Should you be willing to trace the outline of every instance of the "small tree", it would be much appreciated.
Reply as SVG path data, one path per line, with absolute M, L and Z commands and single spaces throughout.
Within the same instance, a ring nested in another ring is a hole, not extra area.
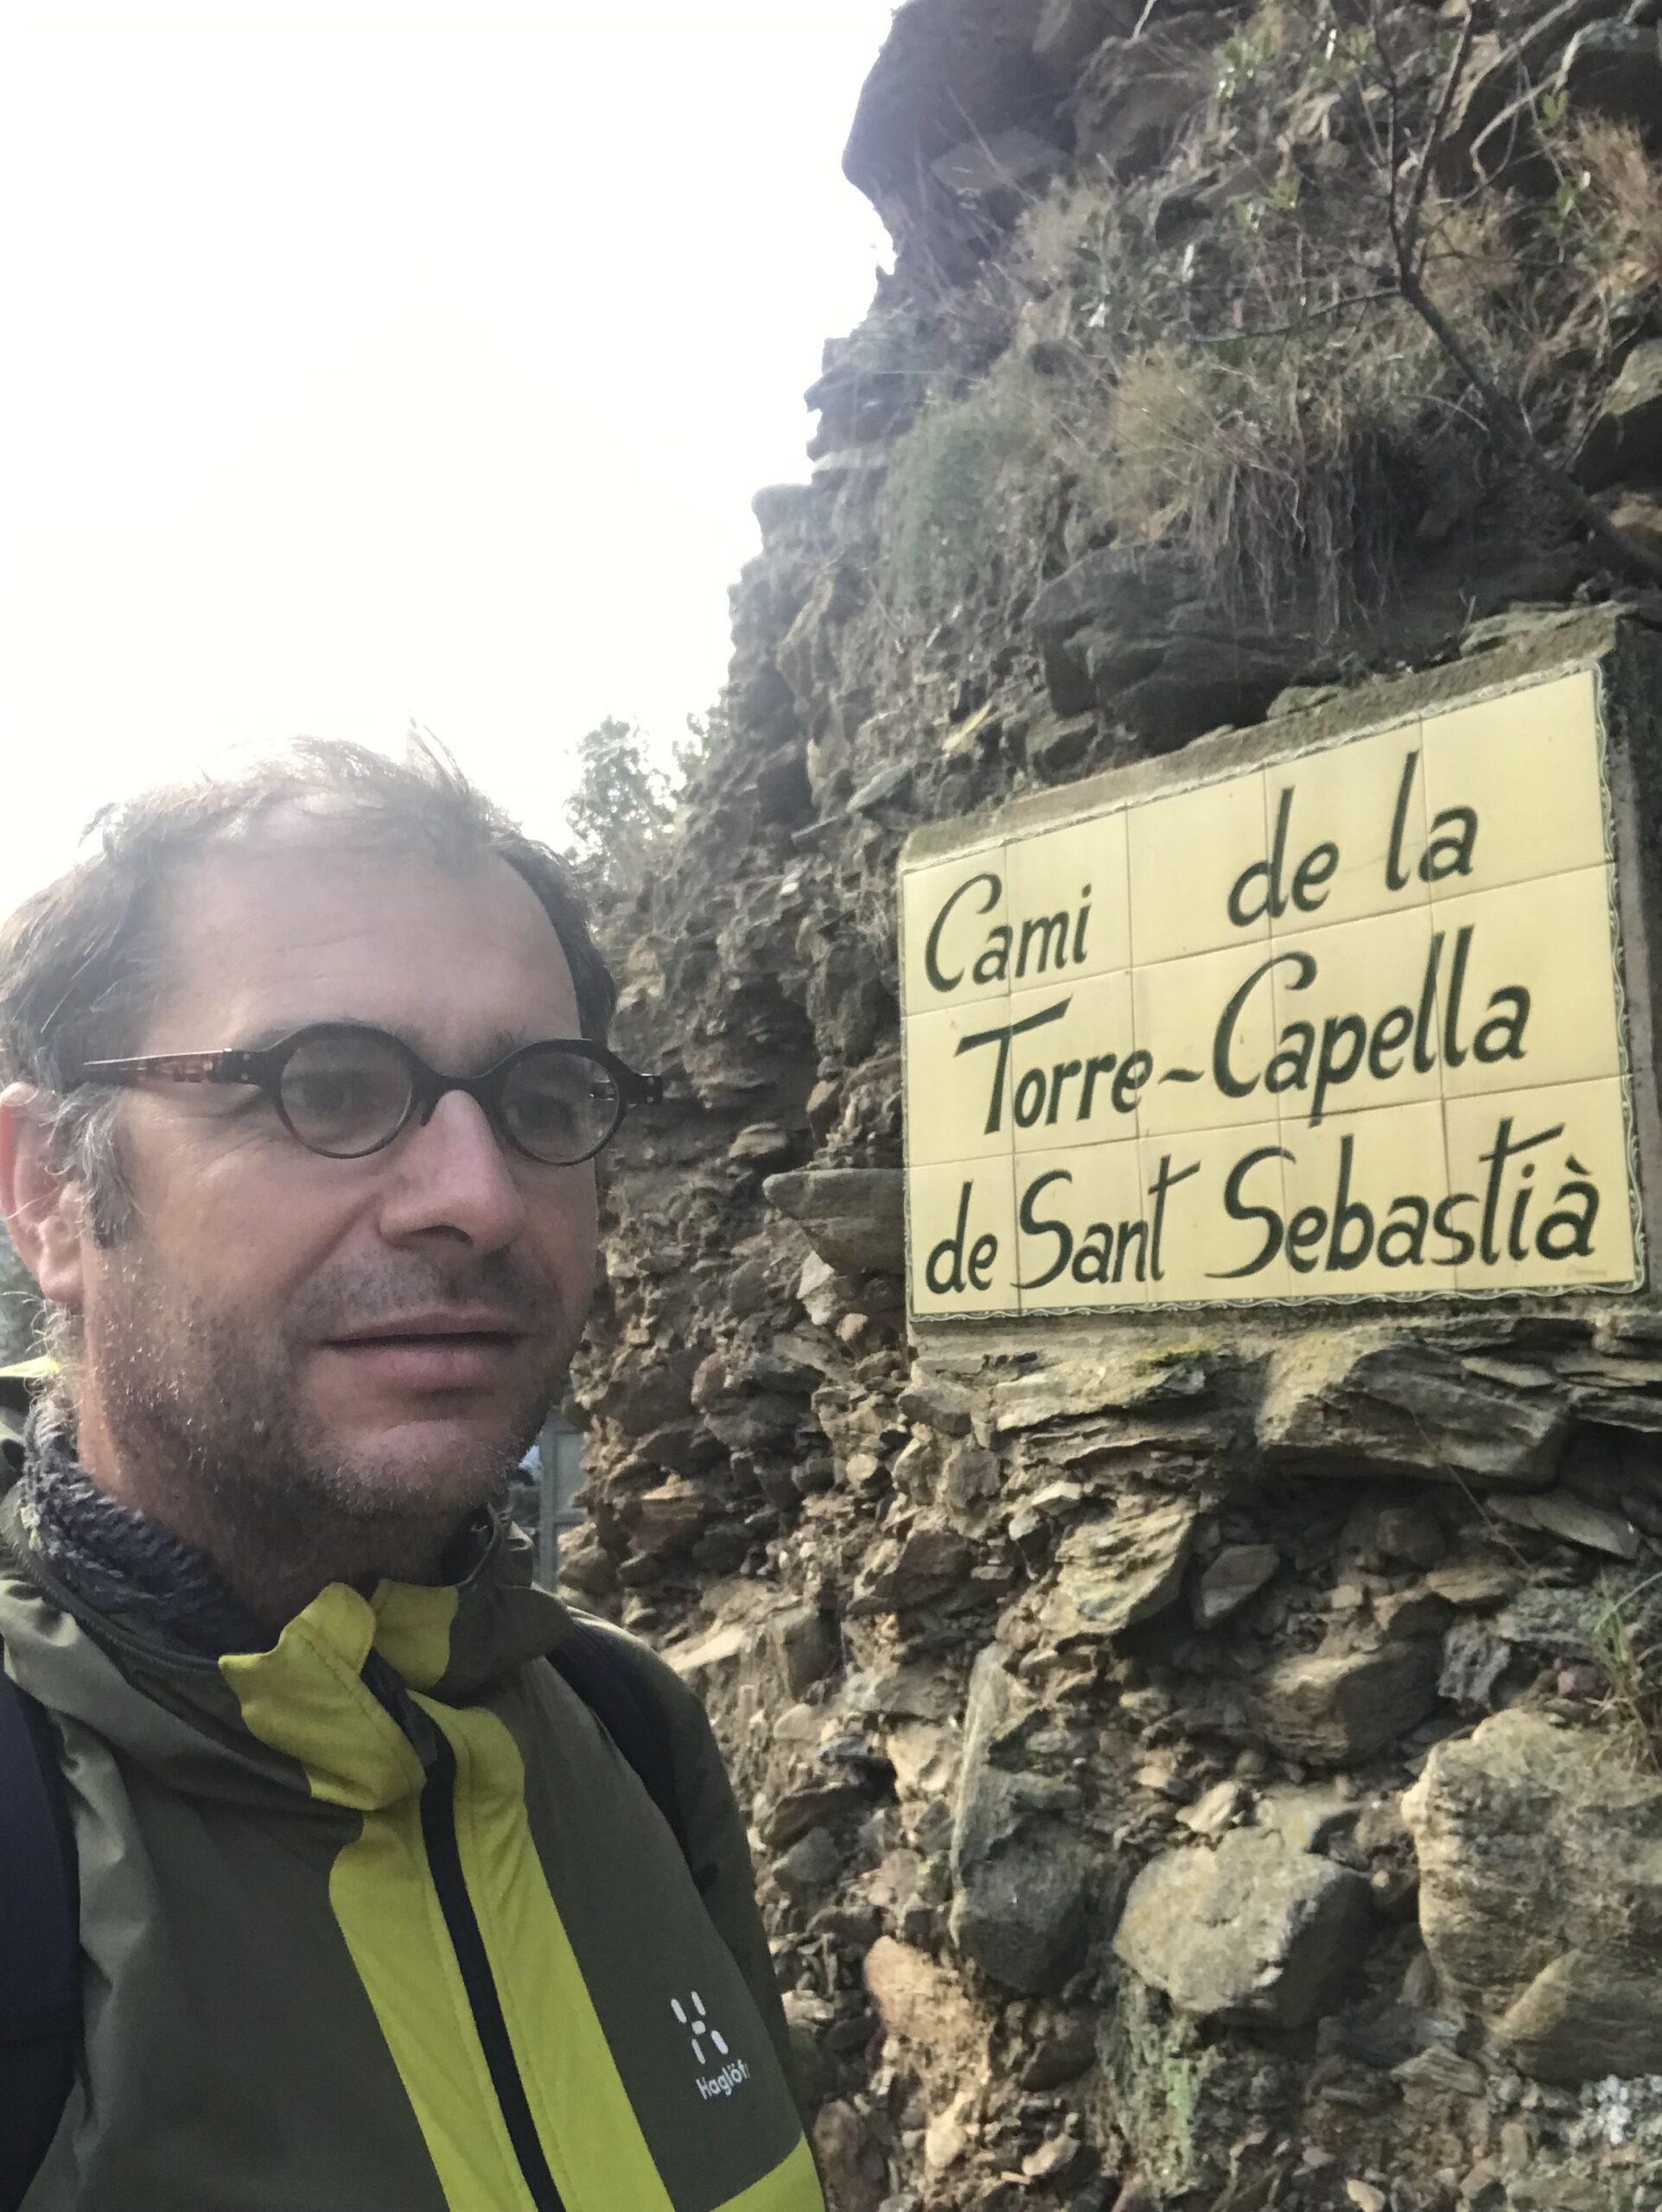
M 628 892 L 640 887 L 674 817 L 668 779 L 647 760 L 640 727 L 609 715 L 579 741 L 580 776 L 564 810 L 576 860 L 601 874 L 611 887 Z
M 41 1304 L 38 1288 L 11 1243 L 3 1224 L 0 1224 L 0 1366 L 19 1360 L 29 1355 Z

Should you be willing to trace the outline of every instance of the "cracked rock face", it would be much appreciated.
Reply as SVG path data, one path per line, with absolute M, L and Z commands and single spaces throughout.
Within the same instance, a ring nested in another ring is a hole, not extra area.
M 1081 1522 L 1064 1539 L 1059 1549 L 1056 1584 L 1044 1616 L 1046 1628 L 1059 1642 L 1072 1638 L 1112 1637 L 1170 1605 L 1181 1586 L 1199 1509 L 1183 1500 L 1124 1500 L 1115 1513 Z
M 732 1770 L 833 2212 L 1163 2212 L 1163 2208 L 1617 2212 L 1606 2173 L 1662 2203 L 1662 1969 L 1658 1783 L 1618 1758 L 1598 1624 L 1662 1570 L 1662 1295 L 1201 1308 L 914 1329 L 907 1321 L 896 865 L 907 835 L 1043 791 L 1062 819 L 1073 779 L 1185 748 L 1219 721 L 1274 721 L 1273 743 L 1297 747 L 1599 657 L 1634 730 L 1640 853 L 1662 852 L 1662 617 L 1614 610 L 1619 585 L 1493 446 L 1481 482 L 1435 481 L 1397 578 L 1334 644 L 1317 639 L 1318 563 L 1292 580 L 1289 607 L 1230 608 L 1178 518 L 1146 540 L 1080 454 L 1003 464 L 949 605 L 914 620 L 896 598 L 897 561 L 944 534 L 904 504 L 933 451 L 952 494 L 974 432 L 1066 388 L 1094 330 L 1152 276 L 1199 301 L 1229 239 L 1249 235 L 1267 298 L 1294 296 L 1285 224 L 1358 181 L 1361 150 L 1320 98 L 1270 98 L 1292 17 L 1249 0 L 907 0 L 858 108 L 848 160 L 896 244 L 866 321 L 825 348 L 810 480 L 758 495 L 761 549 L 735 586 L 731 677 L 649 882 L 601 917 L 620 987 L 618 1049 L 667 1079 L 665 1103 L 629 1116 L 601 1179 L 606 1266 L 569 1405 L 583 1437 L 585 1519 L 560 1539 L 563 1578 L 580 1599 L 653 1642 L 707 1707 Z M 1658 338 L 1642 292 L 1588 326 L 1541 416 L 1614 512 L 1656 507 Z M 1608 58 L 1651 53 L 1655 0 L 1528 11 L 1536 70 L 1566 92 L 1565 135 L 1627 94 Z M 1459 145 L 1514 99 L 1516 56 L 1487 28 Z M 1530 140 L 1506 227 L 1561 172 Z M 1637 1096 L 1649 1052 L 1638 966 L 1628 995 Z M 1297 207 L 1259 206 L 1266 176 L 1298 177 Z M 1385 11 L 1430 53 L 1432 17 Z M 1334 52 L 1348 54 L 1362 16 L 1341 7 Z M 1662 944 L 1649 889 L 1629 920 Z
M 1092 1863 L 1082 1840 L 1051 1809 L 1055 1799 L 1020 1770 L 1002 1762 L 1018 1754 L 1002 1750 L 1017 1720 L 1031 1709 L 990 1649 L 981 1654 L 972 1671 L 965 1713 L 964 1752 L 952 1844 L 954 1890 L 951 1933 L 960 1952 L 997 1983 L 1029 1995 L 1058 1988 L 1082 1952 Z
M 1415 1841 L 1422 1887 L 1421 1925 L 1431 1958 L 1448 1986 L 1481 2015 L 1518 2066 L 1546 2080 L 1574 2082 L 1610 2075 L 1651 2075 L 1662 2068 L 1662 1778 L 1633 1774 L 1595 1741 L 1521 1711 L 1487 1719 L 1469 1737 L 1437 1747 L 1403 1808 Z
M 1327 2008 L 1360 1963 L 1373 1915 L 1367 1885 L 1356 1873 L 1293 1849 L 1273 1831 L 1236 1829 L 1224 1835 L 1214 1848 L 1200 1843 L 1163 1854 L 1146 1866 L 1131 1887 L 1113 1942 L 1118 1955 L 1185 2012 L 1202 2018 L 1264 2022 L 1281 2028 L 1301 2027 Z

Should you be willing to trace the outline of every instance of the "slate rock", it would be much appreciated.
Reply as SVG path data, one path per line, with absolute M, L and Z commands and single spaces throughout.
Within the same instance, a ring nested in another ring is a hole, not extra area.
M 1538 1530 L 1582 1548 L 1624 1561 L 1636 1559 L 1640 1548 L 1639 1530 L 1623 1515 L 1595 1505 L 1567 1489 L 1558 1489 L 1546 1492 L 1496 1498 L 1493 1507 L 1498 1516 L 1515 1526 Z
M 643 1437 L 685 1416 L 691 1408 L 692 1381 L 699 1363 L 696 1354 L 684 1353 L 629 1361 L 618 1369 L 592 1406 L 593 1411 L 614 1421 L 630 1436 Z
M 1511 1666 L 1515 1647 L 1487 1621 L 1470 1619 L 1457 1621 L 1444 1638 L 1437 1694 L 1468 1714 L 1490 1712 L 1495 1704 L 1498 1688 Z
M 1200 2018 L 1237 2022 L 1263 2022 L 1283 2030 L 1304 2025 L 1328 2007 L 1360 1961 L 1373 1920 L 1368 1887 L 1360 1875 L 1295 1850 L 1273 1833 L 1239 1828 L 1226 1834 L 1213 1848 L 1193 1844 L 1163 1853 L 1143 1869 L 1131 1886 L 1113 1942 L 1118 1956 L 1143 1979 L 1162 1990 L 1181 2010 Z
M 1426 1569 L 1436 1567 L 1446 1556 L 1449 1542 L 1440 1524 L 1430 1513 L 1411 1506 L 1393 1506 L 1381 1510 L 1375 1523 L 1373 1535 L 1375 1548 L 1385 1560 Z
M 797 1140 L 777 1124 L 758 1123 L 742 1128 L 729 1144 L 727 1157 L 730 1165 L 756 1168 L 778 1168 L 798 1151 Z
M 825 2184 L 828 2198 L 842 2212 L 879 2212 L 887 2190 L 887 2160 L 868 2123 L 853 2103 L 839 2098 L 824 2105 L 813 2123 L 812 2139 L 817 2165 Z
M 815 1827 L 829 1825 L 862 1806 L 865 1801 L 863 1791 L 851 1783 L 839 1782 L 832 1783 L 810 1783 L 785 1792 L 774 1801 L 760 1823 L 759 1831 L 763 1844 L 772 1852 L 785 1851 Z
M 951 1528 L 922 1520 L 897 1541 L 892 1540 L 878 1548 L 858 1579 L 848 1610 L 853 1615 L 907 1611 L 945 1598 L 957 1590 L 966 1578 L 974 1561 L 973 1549 L 965 1537 Z
M 903 1174 L 899 1169 L 808 1169 L 769 1177 L 761 1186 L 766 1200 L 799 1226 L 816 1254 L 831 1268 L 845 1274 L 902 1274 L 905 1265 Z
M 1231 1617 L 1266 1586 L 1279 1567 L 1281 1556 L 1273 1547 L 1263 1544 L 1228 1546 L 1219 1551 L 1197 1579 L 1191 1595 L 1191 1609 L 1198 1626 L 1210 1628 Z
M 714 1501 L 699 1488 L 676 1479 L 640 1494 L 624 1508 L 624 1516 L 637 1551 L 649 1559 L 666 1558 L 691 1548 L 715 1512 Z
M 913 780 L 913 771 L 909 764 L 889 763 L 880 768 L 856 791 L 848 802 L 847 812 L 851 817 L 875 811 L 885 804 L 902 803 Z
M 945 1436 L 966 1436 L 971 1433 L 972 1401 L 967 1389 L 946 1378 L 920 1370 L 898 1399 L 898 1409 L 907 1421 L 927 1426 Z
M 844 1870 L 844 1853 L 825 1827 L 814 1827 L 773 1860 L 771 1871 L 777 1883 L 792 1896 L 805 1897 L 828 1889 Z
M 1662 2073 L 1662 1778 L 1627 1768 L 1597 1733 L 1554 1726 L 1538 1714 L 1514 1707 L 1483 1722 L 1470 1736 L 1437 1745 L 1403 1806 L 1420 1865 L 1420 1930 L 1443 1986 L 1485 2021 L 1493 2039 L 1523 2072 L 1561 2083 Z
M 1021 2071 L 1021 2086 L 1030 2092 L 1045 2092 L 1075 2079 L 1092 2067 L 1096 2057 L 1096 2039 L 1093 2024 L 1080 2020 L 1039 2040 Z
M 1575 110 L 1636 126 L 1655 150 L 1662 143 L 1662 27 L 1653 21 L 1647 23 L 1605 22 L 1588 25 L 1577 33 L 1566 48 L 1558 77 L 1558 85 Z
M 1607 394 L 1576 460 L 1576 474 L 1589 489 L 1601 489 L 1617 482 L 1662 474 L 1662 338 L 1644 341 L 1631 351 Z
M 1143 9 L 1142 0 L 1046 0 L 1033 40 L 1033 52 L 1047 73 L 1062 87 L 1070 90 L 1079 64 L 1110 35 L 1126 35 L 1134 30 Z
M 885 2034 L 914 2046 L 968 2045 L 975 2040 L 975 2009 L 954 1973 L 924 1952 L 884 1935 L 870 1946 L 863 1965 L 863 1980 Z
M 1283 1756 L 1330 1768 L 1367 1758 L 1428 1717 L 1436 1706 L 1441 1657 L 1438 1643 L 1425 1641 L 1391 1643 L 1375 1650 L 1323 1650 L 1284 1660 L 1271 1669 L 1258 1685 L 1257 1721 L 1268 1744 Z
M 1041 194 L 1063 164 L 1063 157 L 1055 144 L 1018 125 L 986 138 L 970 140 L 953 148 L 931 165 L 933 177 L 957 199 L 974 200 L 997 222 L 1012 222 L 1034 197 Z
M 1258 1414 L 1258 1439 L 1270 1460 L 1307 1474 L 1409 1477 L 1477 1485 L 1541 1487 L 1550 1480 L 1564 1438 L 1568 1414 L 1558 1395 L 1521 1395 L 1466 1368 L 1457 1357 L 1409 1337 L 1352 1334 L 1313 1336 L 1289 1344 L 1275 1361 Z
M 1028 124 L 1049 111 L 1054 98 L 1031 50 L 1042 0 L 908 0 L 897 11 L 888 37 L 863 89 L 842 163 L 847 179 L 882 209 L 891 195 L 905 194 L 938 156 L 974 137 L 989 137 L 1009 127 Z
M 1185 1498 L 1126 1497 L 1113 1512 L 1092 1516 L 1073 1528 L 1057 1548 L 1057 1581 L 1042 1610 L 1043 1627 L 1054 1640 L 1110 1637 L 1166 1608 L 1177 1597 L 1200 1509 Z
M 1105 623 L 1122 632 L 1156 631 L 1169 621 L 1175 607 L 1200 594 L 1200 569 L 1192 556 L 1172 546 L 1113 546 L 1092 552 L 1040 588 L 1030 605 L 1028 620 L 1041 644 L 1060 643 L 1087 626 Z
M 1032 1709 L 1032 1700 L 1005 1670 L 997 1649 L 990 1646 L 978 1656 L 971 1675 L 950 1857 L 953 1891 L 949 1927 L 958 1951 L 997 1982 L 1028 1995 L 1058 1990 L 1081 1954 L 1086 1930 L 1091 1857 L 1083 1839 L 1061 1820 L 1033 1808 L 1033 1795 L 1022 1787 L 1026 1777 L 995 1764 L 995 1751 L 1015 1722 Z

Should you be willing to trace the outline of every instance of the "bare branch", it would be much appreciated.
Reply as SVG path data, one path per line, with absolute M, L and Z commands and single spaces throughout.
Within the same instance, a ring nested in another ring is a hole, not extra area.
M 1617 570 L 1662 586 L 1662 558 L 1620 529 L 1564 468 L 1553 461 L 1538 441 L 1517 399 L 1503 389 L 1476 357 L 1451 321 L 1427 292 L 1418 272 L 1406 266 L 1400 272 L 1401 297 L 1423 319 L 1445 353 L 1479 396 L 1489 427 L 1538 479 L 1551 490 L 1561 505 L 1580 523 Z
M 1401 298 L 1400 287 L 1394 283 L 1374 289 L 1346 296 L 1323 305 L 1313 306 L 1299 316 L 1283 322 L 1212 334 L 1194 334 L 1193 342 L 1205 346 L 1223 346 L 1296 334 L 1315 323 L 1353 309 Z
M 1460 26 L 1455 47 L 1422 148 L 1417 173 L 1415 176 L 1403 223 L 1398 251 L 1404 260 L 1411 265 L 1415 257 L 1426 194 L 1456 96 L 1468 65 L 1475 36 L 1475 12 L 1469 5 Z

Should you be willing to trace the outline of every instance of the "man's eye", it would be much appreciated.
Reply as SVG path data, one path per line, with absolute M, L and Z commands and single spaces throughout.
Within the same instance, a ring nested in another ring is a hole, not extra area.
M 291 1106 L 309 1114 L 335 1116 L 363 1108 L 373 1099 L 373 1086 L 361 1076 L 340 1071 L 304 1075 L 288 1088 Z
M 580 1126 L 581 1117 L 572 1099 L 562 1095 L 531 1093 L 514 1101 L 514 1121 L 519 1130 L 527 1135 L 554 1136 L 570 1134 Z

